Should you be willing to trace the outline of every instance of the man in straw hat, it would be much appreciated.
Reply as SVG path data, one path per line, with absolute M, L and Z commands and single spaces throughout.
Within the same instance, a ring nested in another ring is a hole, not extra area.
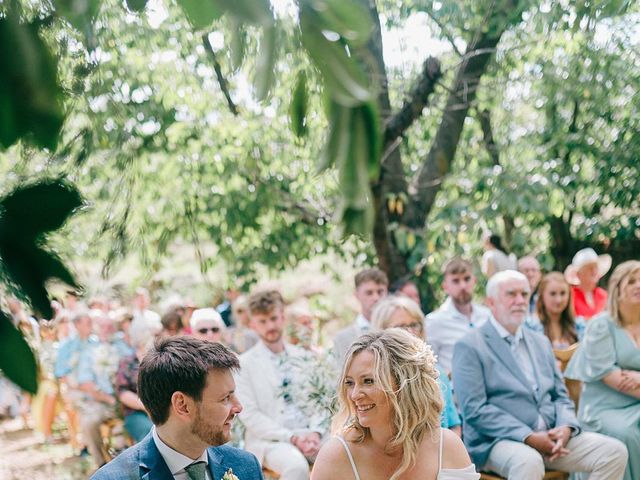
M 566 269 L 564 273 L 567 281 L 573 286 L 572 288 L 574 307 L 576 316 L 580 316 L 589 319 L 604 309 L 607 301 L 607 292 L 603 289 L 597 286 L 599 280 L 607 273 L 611 266 L 612 262 L 611 256 L 607 254 L 598 255 L 592 248 L 585 248 L 577 252 L 573 258 L 572 262 Z

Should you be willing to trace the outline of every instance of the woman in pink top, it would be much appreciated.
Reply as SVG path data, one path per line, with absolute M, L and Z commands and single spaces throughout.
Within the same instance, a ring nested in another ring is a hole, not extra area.
M 612 262 L 611 256 L 606 254 L 598 255 L 592 248 L 586 248 L 577 252 L 573 258 L 572 262 L 565 271 L 565 277 L 568 283 L 572 284 L 572 294 L 573 298 L 575 315 L 579 317 L 583 317 L 587 320 L 603 310 L 606 306 L 607 300 L 607 292 L 603 289 L 597 286 L 598 282 L 607 272 L 610 269 Z

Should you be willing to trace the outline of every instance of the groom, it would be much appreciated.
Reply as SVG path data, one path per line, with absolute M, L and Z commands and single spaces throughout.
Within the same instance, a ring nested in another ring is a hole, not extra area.
M 153 431 L 138 444 L 128 449 L 95 473 L 91 480 L 141 479 L 148 480 L 209 480 L 234 479 L 246 480 L 263 478 L 261 468 L 256 458 L 252 454 L 222 444 L 229 442 L 233 419 L 243 409 L 235 394 L 235 385 L 232 373 L 240 367 L 235 354 L 221 344 L 186 337 L 171 337 L 158 341 L 141 362 L 138 379 L 138 387 L 140 398 L 154 425 Z

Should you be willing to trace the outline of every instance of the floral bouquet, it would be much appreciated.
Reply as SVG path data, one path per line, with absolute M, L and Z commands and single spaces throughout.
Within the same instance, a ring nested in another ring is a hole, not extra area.
M 292 381 L 282 385 L 281 396 L 287 401 L 292 401 L 304 415 L 312 420 L 313 425 L 324 432 L 328 431 L 332 417 L 337 410 L 336 379 L 340 377 L 334 358 L 328 354 L 315 354 L 310 352 L 303 357 L 292 359 L 291 372 Z

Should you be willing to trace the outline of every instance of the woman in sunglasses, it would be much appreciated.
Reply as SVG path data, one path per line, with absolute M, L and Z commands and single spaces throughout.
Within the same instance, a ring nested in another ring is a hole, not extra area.
M 226 327 L 219 313 L 214 308 L 203 308 L 194 311 L 190 320 L 190 324 L 193 336 L 200 339 L 212 342 L 218 342 L 227 345 Z

